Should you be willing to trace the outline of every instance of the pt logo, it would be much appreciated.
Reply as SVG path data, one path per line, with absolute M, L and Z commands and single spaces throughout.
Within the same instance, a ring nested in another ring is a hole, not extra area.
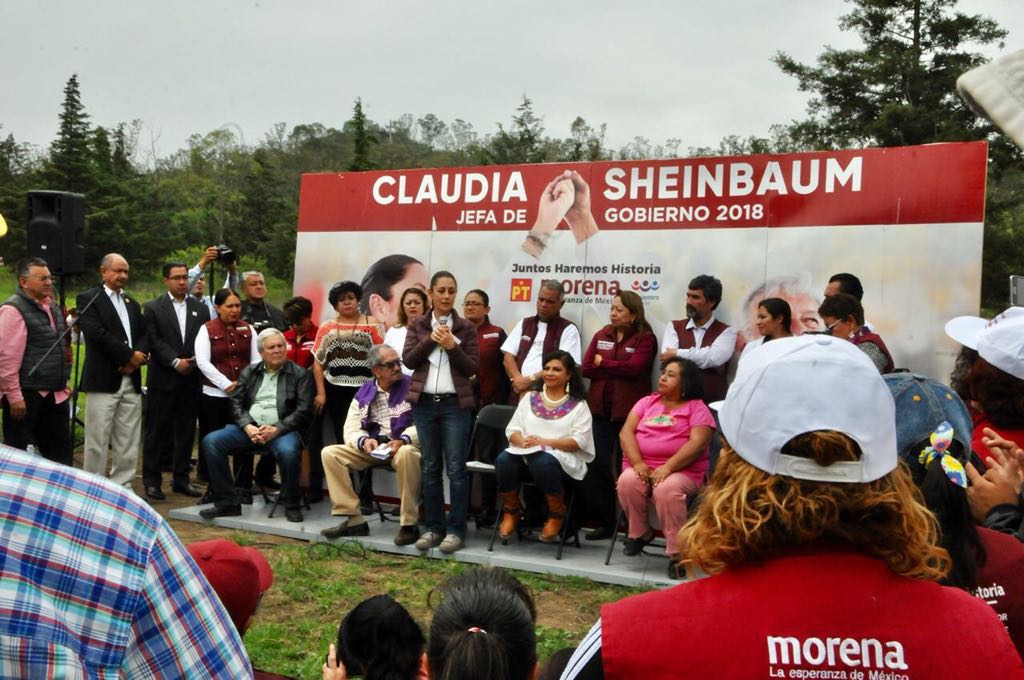
M 510 301 L 515 302 L 530 302 L 532 291 L 532 279 L 513 278 L 511 282 L 510 297 Z

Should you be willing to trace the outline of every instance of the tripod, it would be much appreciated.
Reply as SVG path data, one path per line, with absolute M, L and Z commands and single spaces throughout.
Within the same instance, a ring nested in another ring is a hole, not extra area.
M 83 444 L 85 440 L 75 440 L 75 428 L 76 424 L 81 427 L 84 433 L 85 423 L 78 417 L 79 378 L 80 366 L 84 359 L 81 355 L 82 334 L 77 322 L 77 318 L 84 310 L 76 310 L 75 318 L 68 324 L 65 335 L 74 329 L 75 339 L 72 365 L 73 369 L 72 379 L 70 384 L 74 386 L 72 392 L 72 400 L 70 416 L 70 425 L 73 450 Z M 63 313 L 67 315 L 66 296 L 66 276 L 58 273 L 58 291 L 59 307 Z M 96 296 L 85 306 L 86 310 L 95 300 Z

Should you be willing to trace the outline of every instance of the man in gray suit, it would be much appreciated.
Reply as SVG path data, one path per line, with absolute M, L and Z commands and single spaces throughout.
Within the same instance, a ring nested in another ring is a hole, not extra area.
M 188 294 L 188 271 L 185 262 L 168 262 L 163 267 L 163 279 L 168 292 L 148 302 L 144 308 L 150 357 L 148 376 L 146 434 L 143 451 L 143 479 L 146 496 L 154 500 L 164 500 L 165 496 L 161 488 L 163 459 L 169 450 L 173 473 L 172 490 L 194 498 L 202 495 L 202 491 L 190 483 L 190 463 L 201 391 L 200 374 L 195 363 L 194 342 L 200 327 L 210 318 L 208 310 L 203 303 Z

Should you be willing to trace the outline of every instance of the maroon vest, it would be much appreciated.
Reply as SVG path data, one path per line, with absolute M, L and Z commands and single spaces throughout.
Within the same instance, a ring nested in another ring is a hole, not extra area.
M 886 365 L 882 373 L 890 373 L 895 369 L 894 361 L 889 351 L 879 335 L 868 330 L 867 327 L 863 327 L 850 339 L 856 346 L 866 342 L 874 343 L 881 351 L 886 358 Z
M 703 399 L 706 403 L 723 399 L 727 391 L 726 377 L 727 363 L 717 367 L 701 369 L 703 380 Z M 694 332 L 686 327 L 689 319 L 671 321 L 677 334 L 679 342 L 679 349 L 691 349 L 696 347 Z M 701 347 L 708 347 L 715 341 L 728 326 L 715 318 L 704 333 L 703 340 Z
M 521 369 L 527 355 L 533 343 L 538 327 L 539 319 L 536 315 L 523 320 L 519 347 L 516 356 L 517 366 Z M 557 315 L 551 321 L 547 322 L 547 330 L 542 349 L 542 356 L 558 348 L 562 334 L 562 332 L 573 323 Z
M 250 364 L 251 354 L 251 341 L 253 329 L 247 322 L 239 321 L 237 326 L 233 327 L 225 325 L 218 317 L 205 323 L 210 342 L 210 361 L 219 372 L 232 381 L 237 381 L 241 371 Z M 215 387 L 204 375 L 203 382 L 206 386 Z

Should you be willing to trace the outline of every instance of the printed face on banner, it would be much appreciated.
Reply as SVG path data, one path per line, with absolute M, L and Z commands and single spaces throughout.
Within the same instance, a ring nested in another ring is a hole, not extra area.
M 686 318 L 686 284 L 698 274 L 711 274 L 723 282 L 723 297 L 713 317 L 739 328 L 744 342 L 757 338 L 757 305 L 765 297 L 782 297 L 791 304 L 794 334 L 823 328 L 816 311 L 830 274 L 846 270 L 861 277 L 866 315 L 885 340 L 899 365 L 932 375 L 945 375 L 958 347 L 944 338 L 943 324 L 955 315 L 978 313 L 986 151 L 984 142 L 747 157 L 431 169 L 304 175 L 301 188 L 295 290 L 315 301 L 317 319 L 326 316 L 326 291 L 337 279 L 363 280 L 364 303 L 373 315 L 391 324 L 404 285 L 426 286 L 430 271 L 452 270 L 464 290 L 481 288 L 491 297 L 490 321 L 509 330 L 519 320 L 533 314 L 542 279 L 556 279 L 567 295 L 561 315 L 581 325 L 584 344 L 607 322 L 610 302 L 620 289 L 637 292 L 658 338 L 671 320 Z M 375 273 L 394 252 L 415 261 L 377 286 Z M 942 272 L 921 263 L 943 261 Z

